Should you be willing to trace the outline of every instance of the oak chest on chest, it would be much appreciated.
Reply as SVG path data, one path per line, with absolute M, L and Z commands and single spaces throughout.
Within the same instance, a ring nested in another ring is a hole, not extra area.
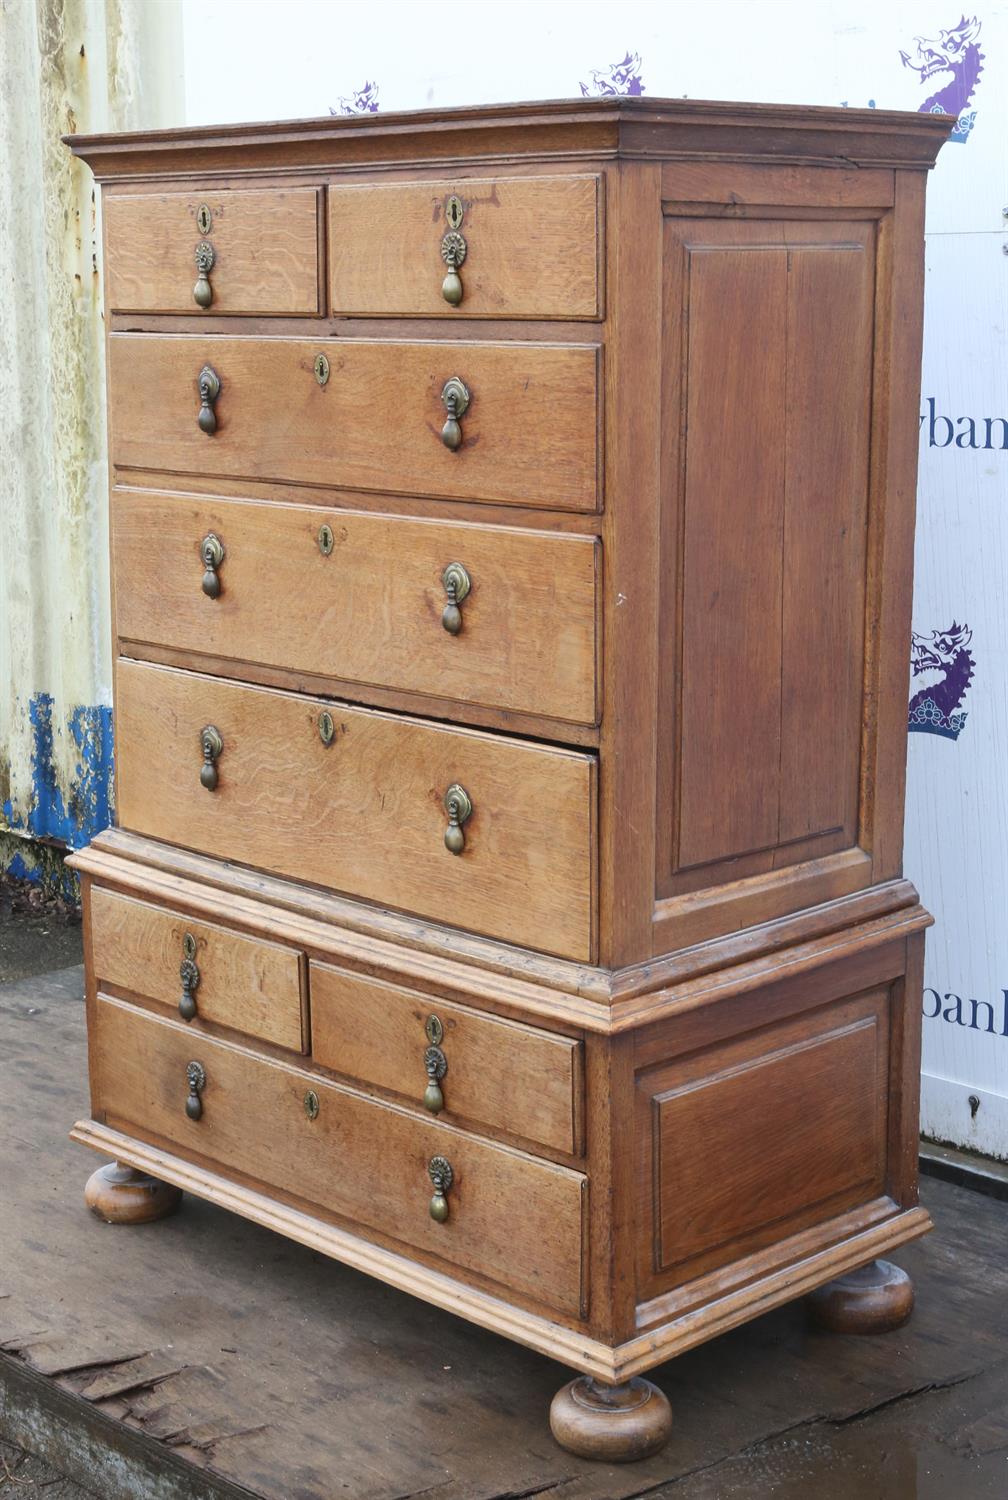
M 92 1207 L 124 1222 L 159 1215 L 192 1191 L 571 1365 L 583 1375 L 554 1402 L 554 1432 L 576 1451 L 630 1458 L 663 1439 L 668 1407 L 641 1372 L 772 1305 L 817 1288 L 820 1313 L 855 1325 L 906 1315 L 909 1285 L 875 1257 L 929 1227 L 915 1195 L 918 1029 L 924 913 L 900 871 L 926 173 L 950 125 L 943 117 L 635 100 L 541 105 L 72 140 L 103 185 L 118 823 L 76 858 L 85 894 L 92 1115 L 73 1135 L 117 1160 L 88 1185 Z

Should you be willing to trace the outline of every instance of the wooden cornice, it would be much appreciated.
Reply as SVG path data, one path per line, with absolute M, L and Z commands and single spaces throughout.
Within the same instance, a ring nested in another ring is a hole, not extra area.
M 862 166 L 927 170 L 955 122 L 952 116 L 891 111 L 639 98 L 552 101 L 117 134 L 65 136 L 68 147 L 90 165 L 98 181 L 316 170 L 330 172 L 368 168 L 488 163 L 584 159 L 770 161 L 843 167 Z

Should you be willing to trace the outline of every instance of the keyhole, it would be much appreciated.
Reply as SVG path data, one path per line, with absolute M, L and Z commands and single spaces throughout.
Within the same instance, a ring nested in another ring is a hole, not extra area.
M 461 224 L 464 212 L 461 200 L 455 195 L 451 195 L 447 201 L 446 208 L 446 218 L 451 228 L 457 230 Z

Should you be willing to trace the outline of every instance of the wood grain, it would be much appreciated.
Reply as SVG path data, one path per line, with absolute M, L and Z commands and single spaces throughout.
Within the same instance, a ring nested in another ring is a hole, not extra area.
M 314 1061 L 347 1078 L 398 1094 L 415 1106 L 421 1104 L 427 1080 L 424 1064 L 427 1017 L 435 1014 L 444 1028 L 440 1046 L 449 1067 L 441 1083 L 445 1106 L 438 1120 L 489 1127 L 572 1156 L 582 1150 L 583 1090 L 583 1047 L 579 1041 L 500 1019 L 329 965 L 314 963 L 309 967 L 312 1004 L 312 1053 Z
M 442 1261 L 476 1271 L 558 1310 L 577 1316 L 582 1305 L 581 1246 L 585 1178 L 575 1172 L 374 1101 L 308 1071 L 258 1057 L 250 1051 L 207 1037 L 196 1038 L 182 1023 L 159 1020 L 107 996 L 100 996 L 95 1036 L 100 1102 L 111 1126 L 175 1144 L 184 1154 L 207 1155 L 220 1165 L 300 1200 L 385 1233 Z M 435 1223 L 428 1210 L 433 1189 L 427 1163 L 437 1153 L 451 1160 L 455 1180 L 449 1192 L 450 1215 L 446 1223 Z M 186 1117 L 187 1065 L 195 1057 L 206 1070 L 202 1119 Z M 317 1119 L 308 1118 L 303 1097 L 312 1088 L 320 1099 Z
M 199 981 L 194 993 L 198 1012 L 190 1028 L 197 1033 L 206 1021 L 297 1051 L 307 1051 L 308 1038 L 302 1022 L 306 994 L 299 951 L 276 943 L 251 939 L 215 925 L 96 887 L 90 897 L 90 945 L 96 982 L 148 998 L 176 1010 L 181 992 L 180 972 L 184 938 L 188 933 L 195 941 Z
M 262 339 L 113 333 L 109 339 L 111 460 L 119 467 L 315 484 L 579 511 L 595 511 L 598 501 L 597 454 L 597 349 L 591 346 L 501 345 L 400 341 Z M 440 439 L 447 413 L 440 392 L 453 375 L 464 380 L 472 401 L 461 421 L 463 444 L 451 452 Z M 209 437 L 198 427 L 198 375 L 208 362 L 221 380 L 216 433 Z M 330 379 L 320 387 L 312 367 L 319 352 L 330 361 Z
M 331 306 L 334 313 L 422 315 L 456 319 L 467 317 L 597 317 L 600 309 L 599 258 L 600 178 L 595 174 L 582 176 L 447 178 L 330 187 L 328 198 Z M 441 289 L 447 267 L 441 255 L 441 239 L 450 227 L 445 214 L 446 200 L 458 195 L 465 213 L 460 228 L 466 243 L 466 258 L 459 271 L 463 286 L 463 300 L 456 308 L 445 301 Z
M 363 685 L 373 684 L 589 724 L 596 720 L 596 583 L 599 547 L 592 538 L 558 536 L 520 529 L 425 521 L 305 507 L 210 499 L 202 501 L 164 494 L 113 489 L 111 518 L 117 635 L 134 646 L 152 643 L 223 659 L 241 677 L 241 663 L 262 663 Z M 451 561 L 463 563 L 473 584 L 462 606 L 463 630 L 453 637 L 441 624 L 447 596 L 441 574 Z M 217 599 L 202 592 L 201 539 L 213 532 L 226 547 Z M 332 528 L 332 554 L 324 556 L 317 541 L 322 525 Z
M 570 958 L 590 959 L 593 951 L 594 825 L 594 760 L 591 756 L 419 721 L 121 660 L 116 673 L 119 820 L 124 827 L 210 854 L 341 891 Z M 474 804 L 461 856 L 446 850 L 444 795 L 454 782 L 462 783 Z M 207 792 L 200 783 L 200 733 L 206 724 L 216 725 L 224 741 L 217 791 Z M 331 713 L 337 734 L 328 747 L 320 739 L 318 720 L 323 709 Z
M 199 312 L 192 293 L 197 277 L 194 249 L 204 239 L 213 246 L 215 258 L 209 277 L 213 298 L 208 315 L 320 314 L 318 242 L 319 188 L 303 187 L 237 191 L 210 184 L 179 192 L 146 192 L 108 195 L 103 206 L 103 233 L 107 306 L 114 311 L 185 313 Z M 205 236 L 197 226 L 196 215 L 203 204 L 211 211 L 211 228 Z

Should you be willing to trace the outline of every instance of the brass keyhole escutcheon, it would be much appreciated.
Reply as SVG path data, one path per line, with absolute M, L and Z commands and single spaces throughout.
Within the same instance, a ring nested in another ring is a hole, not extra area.
M 202 235 L 206 235 L 210 232 L 212 224 L 212 215 L 208 205 L 204 203 L 200 205 L 197 211 L 196 219 L 197 227 Z
M 427 1017 L 425 1025 L 425 1034 L 429 1043 L 434 1046 L 440 1046 L 444 1036 L 443 1024 L 437 1014 L 432 1014 Z
M 183 956 L 191 960 L 195 959 L 197 948 L 197 944 L 196 939 L 192 933 L 186 932 L 183 937 Z
M 472 814 L 473 806 L 467 791 L 459 784 L 455 783 L 448 787 L 444 797 L 444 806 L 448 819 L 448 826 L 445 831 L 444 838 L 445 847 L 453 854 L 461 855 L 465 848 L 465 837 L 463 826 Z
M 221 582 L 218 571 L 225 557 L 225 549 L 223 544 L 215 534 L 209 533 L 200 544 L 200 553 L 204 568 L 204 573 L 201 587 L 205 595 L 212 599 L 219 598 L 221 591 Z
M 442 572 L 442 581 L 446 594 L 446 601 L 442 614 L 442 626 L 449 634 L 456 635 L 462 631 L 463 617 L 459 606 L 468 595 L 471 589 L 471 578 L 462 563 L 452 562 Z
M 318 1117 L 320 1108 L 319 1096 L 315 1090 L 309 1089 L 304 1096 L 304 1108 L 306 1116 L 310 1121 L 314 1121 Z
M 218 784 L 218 775 L 216 763 L 223 750 L 223 740 L 219 730 L 214 725 L 206 725 L 201 731 L 200 737 L 203 761 L 200 773 L 200 781 L 202 786 L 209 791 L 214 792 Z
M 329 711 L 321 711 L 318 720 L 318 731 L 322 744 L 327 747 L 332 744 L 335 734 L 335 727 L 333 718 Z
M 187 1066 L 186 1073 L 188 1092 L 185 1108 L 186 1115 L 190 1120 L 197 1121 L 202 1117 L 203 1105 L 201 1096 L 206 1084 L 206 1073 L 202 1064 L 197 1061 L 191 1061 Z
M 325 556 L 329 556 L 332 553 L 334 545 L 334 534 L 332 528 L 326 523 L 321 526 L 319 530 L 317 539 L 320 552 Z
M 320 387 L 324 387 L 328 381 L 330 376 L 330 365 L 327 356 L 323 353 L 319 353 L 314 362 L 314 373 L 316 380 Z
M 436 1154 L 429 1162 L 428 1171 L 434 1190 L 429 1207 L 430 1216 L 437 1222 L 443 1223 L 449 1218 L 449 1206 L 447 1196 L 454 1179 L 453 1169 L 445 1157 Z
M 464 215 L 464 206 L 458 195 L 453 194 L 448 197 L 445 207 L 445 216 L 450 229 L 457 231 L 461 226 Z

